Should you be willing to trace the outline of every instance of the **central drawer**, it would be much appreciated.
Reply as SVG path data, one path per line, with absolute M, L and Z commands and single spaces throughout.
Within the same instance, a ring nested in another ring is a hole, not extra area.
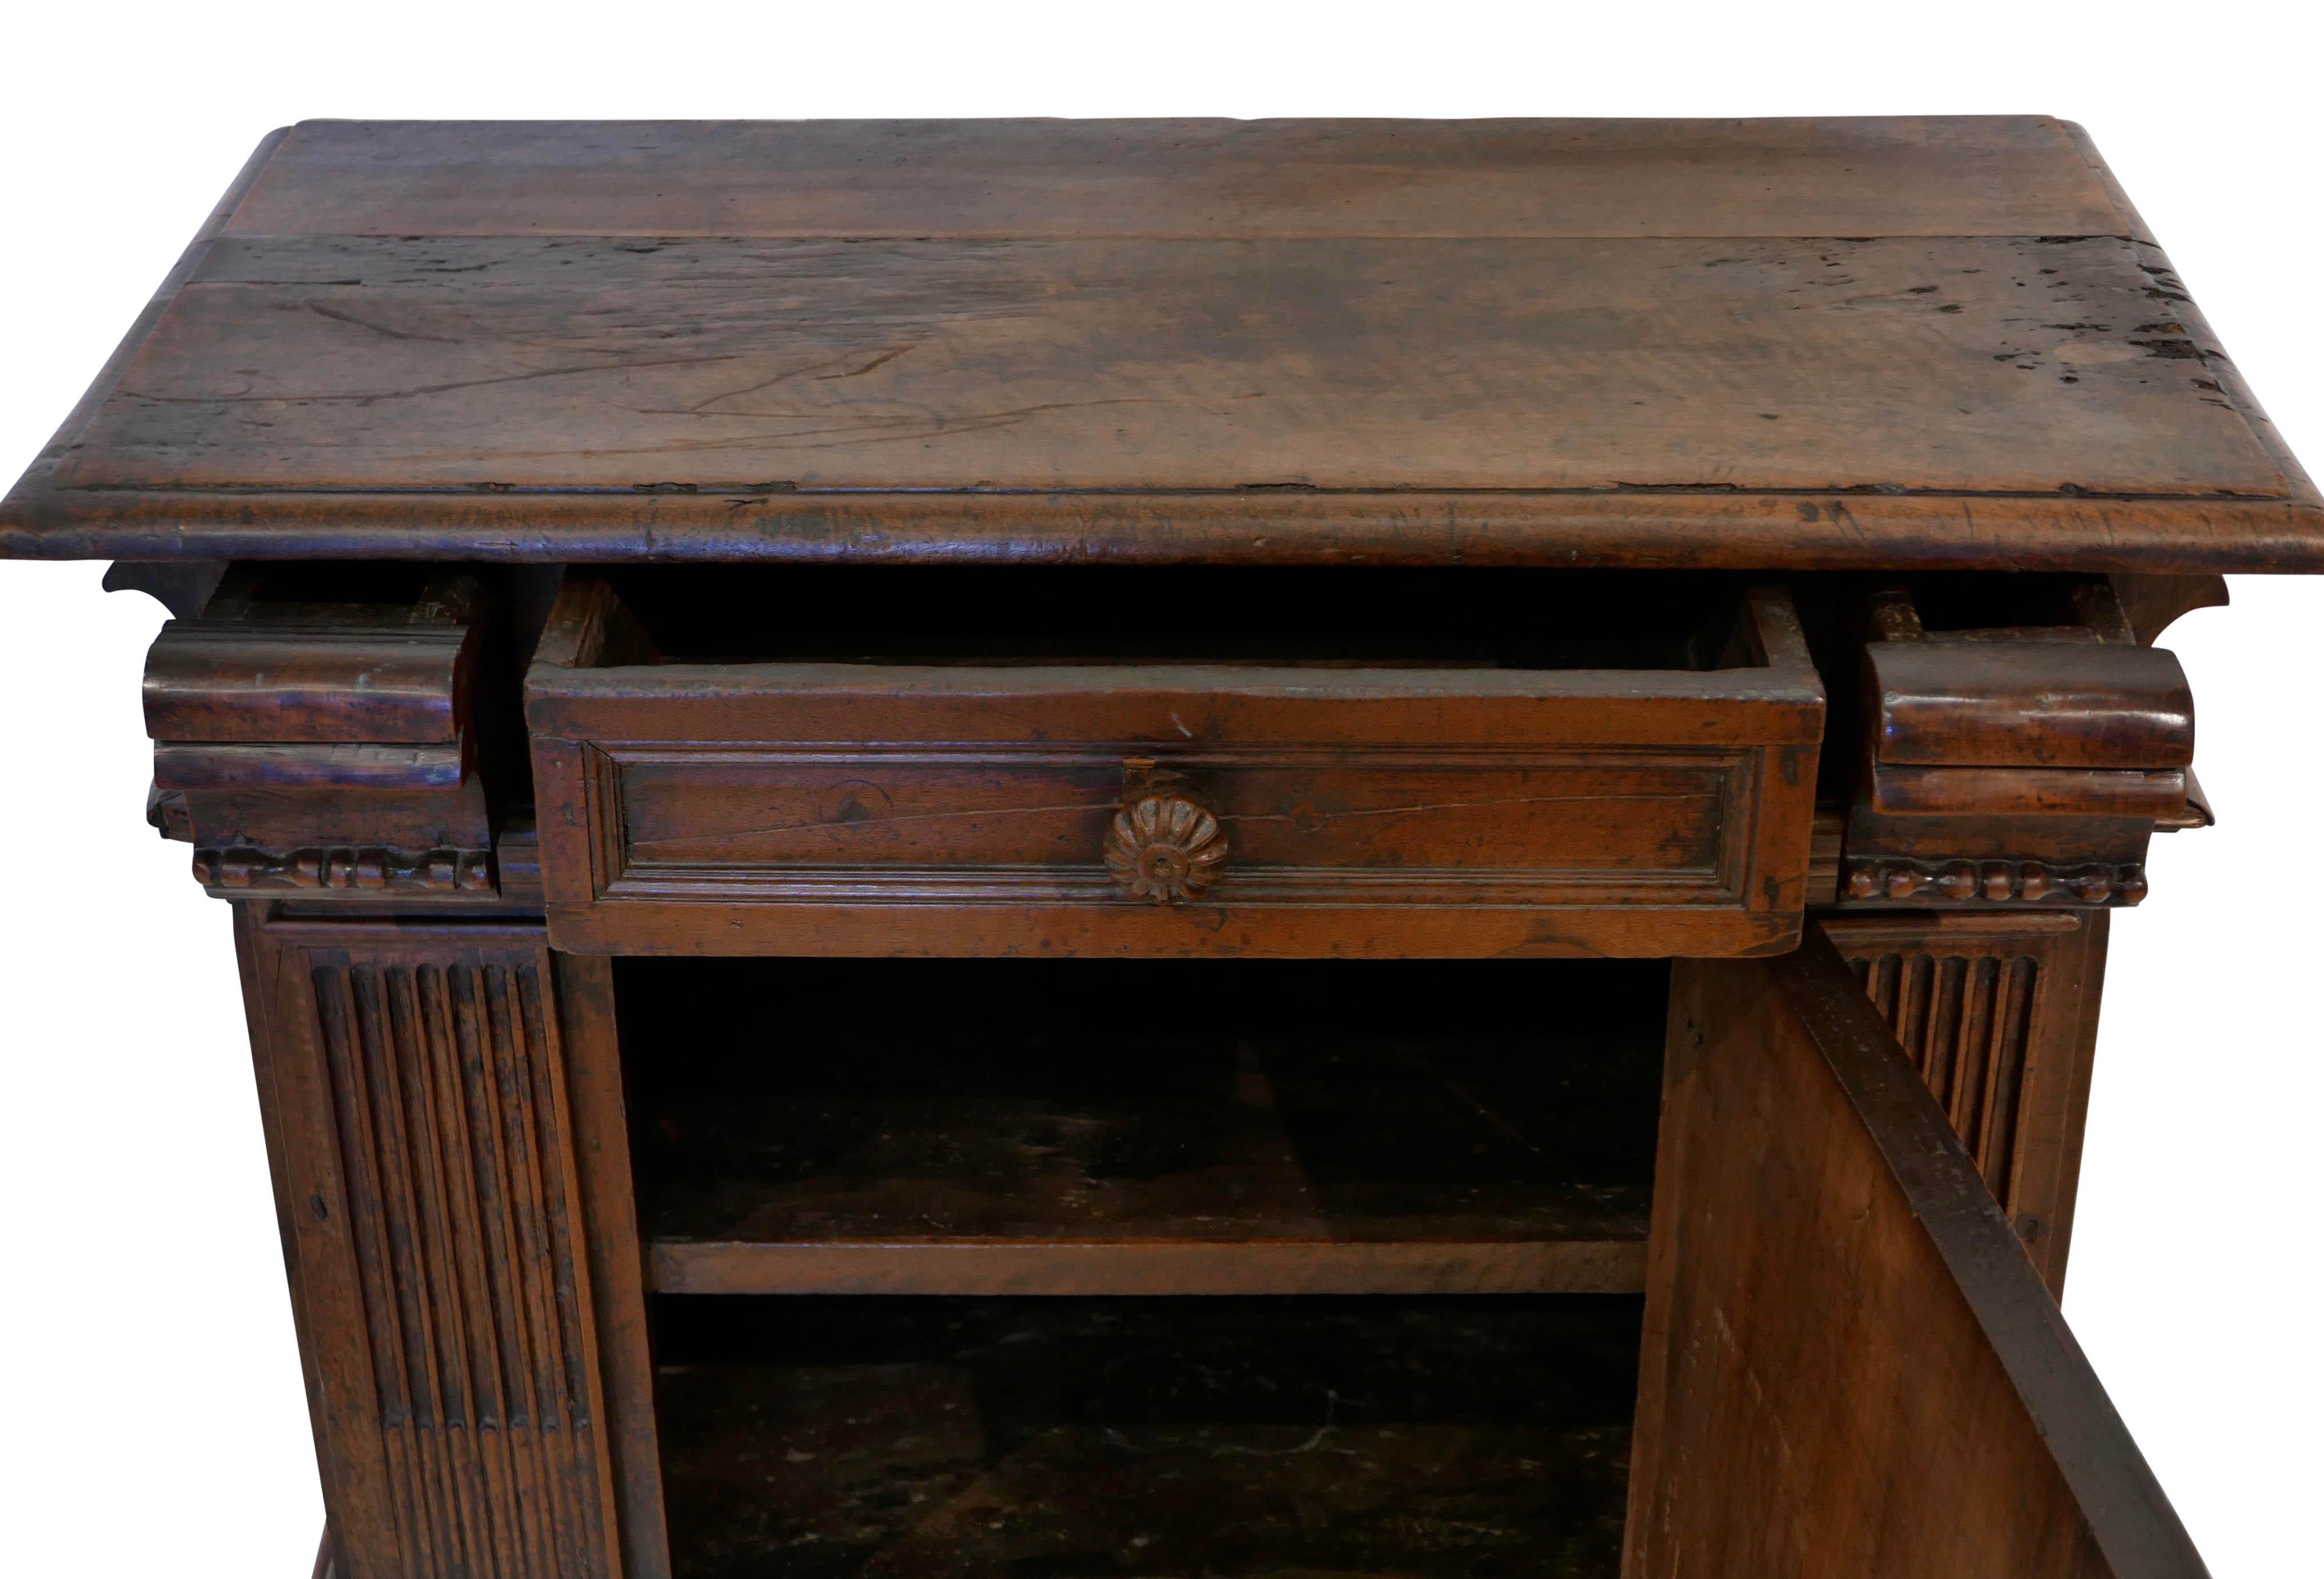
M 897 599 L 869 599 L 860 576 L 818 584 L 803 569 L 754 615 L 732 592 L 568 575 L 527 682 L 546 895 L 558 946 L 596 952 L 1408 956 L 1748 954 L 1791 947 L 1803 911 L 1823 695 L 1784 592 L 1770 586 L 1534 581 L 1447 582 L 1445 605 L 1379 611 L 1311 580 L 1317 605 L 1275 614 L 1319 660 L 1284 661 L 1266 642 L 1203 630 L 1183 642 L 1093 636 L 1085 612 L 1045 635 L 1038 607 L 991 612 L 991 629 L 1035 633 L 997 642 L 982 624 L 973 573 L 896 580 Z M 1170 617 L 1168 582 L 1096 571 L 1128 621 Z M 1348 638 L 1336 645 L 1312 629 L 1336 621 Z

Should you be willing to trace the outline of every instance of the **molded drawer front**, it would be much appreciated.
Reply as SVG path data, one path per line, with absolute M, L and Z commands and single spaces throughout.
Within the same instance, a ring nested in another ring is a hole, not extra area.
M 1001 665 L 603 661 L 620 649 L 623 611 L 605 583 L 569 579 L 528 682 L 545 886 L 557 944 L 576 951 L 810 954 L 1719 955 L 1781 951 L 1796 940 L 1804 893 L 1822 693 L 1783 594 L 1757 588 L 1738 597 L 1729 668 L 1683 670 L 1120 663 Z

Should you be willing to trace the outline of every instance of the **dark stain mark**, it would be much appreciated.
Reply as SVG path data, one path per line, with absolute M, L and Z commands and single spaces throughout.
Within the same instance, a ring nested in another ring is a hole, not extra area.
M 816 381 L 832 381 L 861 376 L 870 373 L 905 354 L 913 347 L 908 345 L 886 351 L 862 366 L 846 372 L 816 375 Z
M 2146 338 L 2129 340 L 2130 344 L 2144 349 L 2149 356 L 2163 359 L 2200 359 L 2200 352 L 2191 340 L 2181 338 Z
M 733 355 L 672 357 L 547 368 L 523 373 L 397 389 L 349 393 L 320 393 L 267 395 L 168 395 L 126 389 L 120 392 L 124 397 L 172 405 L 301 404 L 359 404 L 558 377 L 629 371 L 654 367 L 709 365 L 737 360 Z
M 396 329 L 318 303 L 305 303 L 307 309 L 327 319 L 355 327 L 393 340 L 452 345 L 463 344 L 459 337 L 433 336 Z

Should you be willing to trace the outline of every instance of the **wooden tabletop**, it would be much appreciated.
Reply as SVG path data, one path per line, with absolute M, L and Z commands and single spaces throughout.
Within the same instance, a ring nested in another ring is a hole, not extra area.
M 1322 560 L 2227 570 L 2324 568 L 2324 503 L 2266 420 L 2085 135 L 2066 122 L 1998 118 L 1738 121 L 1278 121 L 306 124 L 269 138 L 61 433 L 0 507 L 0 552 L 19 556 Z

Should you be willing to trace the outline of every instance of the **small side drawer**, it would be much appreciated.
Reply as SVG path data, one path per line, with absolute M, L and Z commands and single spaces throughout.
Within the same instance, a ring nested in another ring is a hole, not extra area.
M 526 685 L 549 923 L 558 946 L 582 952 L 1345 956 L 1742 955 L 1791 948 L 1803 914 L 1823 695 L 1784 592 L 1775 586 L 1629 586 L 1635 607 L 1519 599 L 1530 619 L 1573 636 L 1483 651 L 1463 621 L 1492 622 L 1522 579 L 1481 602 L 1410 611 L 1388 656 L 1357 608 L 1349 642 L 1297 637 L 1298 662 L 1234 642 L 1106 644 L 1069 630 L 1009 647 L 941 640 L 948 600 L 899 579 L 895 600 L 868 602 L 854 646 L 870 656 L 840 662 L 804 626 L 848 621 L 845 581 L 826 600 L 800 580 L 763 605 L 761 642 L 782 661 L 735 660 L 687 599 L 575 572 L 564 586 Z M 990 616 L 1005 631 L 1035 615 L 1029 605 Z M 1016 572 L 991 570 L 969 586 L 1006 587 Z M 718 661 L 687 660 L 687 643 L 717 649 Z M 1559 666 L 1600 652 L 1624 667 Z

